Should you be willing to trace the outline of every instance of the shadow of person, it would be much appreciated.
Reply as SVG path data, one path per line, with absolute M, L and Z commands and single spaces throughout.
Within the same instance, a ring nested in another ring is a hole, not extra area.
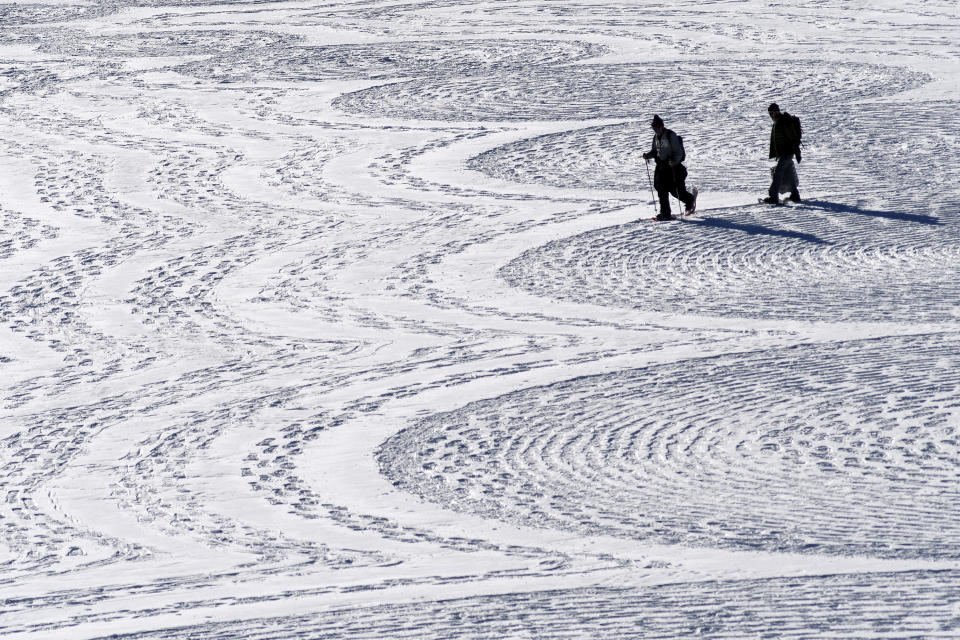
M 720 218 L 694 218 L 685 220 L 685 222 L 709 228 L 733 231 L 760 236 L 770 236 L 803 241 L 823 245 L 833 244 L 813 234 L 785 229 L 777 229 L 754 223 L 742 223 Z
M 818 200 L 803 200 L 802 202 L 792 206 L 802 208 L 807 207 L 834 213 L 864 215 L 898 221 L 932 225 L 942 225 L 938 217 L 927 215 L 906 213 L 901 211 L 885 211 L 868 209 L 840 203 Z

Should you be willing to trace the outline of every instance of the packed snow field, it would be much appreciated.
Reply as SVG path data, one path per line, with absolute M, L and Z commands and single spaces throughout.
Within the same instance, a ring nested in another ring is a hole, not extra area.
M 386 638 L 960 637 L 960 19 L 955 0 L 615 2 L 587 0 L 408 0 L 0 2 L 0 637 L 197 639 Z M 684 138 L 690 179 L 701 191 L 696 216 L 658 224 L 642 155 L 649 147 L 654 112 Z M 777 208 L 756 203 L 769 186 L 767 104 L 775 101 L 805 124 L 800 203 Z

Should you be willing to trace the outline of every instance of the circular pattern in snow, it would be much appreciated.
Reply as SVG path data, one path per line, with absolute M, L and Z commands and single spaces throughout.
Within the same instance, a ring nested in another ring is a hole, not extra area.
M 91 19 L 106 16 L 118 11 L 120 6 L 113 4 L 106 4 L 102 6 L 95 4 L 81 5 L 26 4 L 16 3 L 0 4 L 0 25 L 6 27 L 35 24 L 63 22 L 84 19 Z
M 159 639 L 164 638 L 274 640 L 310 637 L 330 640 L 399 638 L 481 640 L 512 638 L 588 638 L 596 640 L 631 638 L 697 638 L 928 637 L 956 633 L 955 604 L 960 597 L 957 571 L 882 573 L 673 584 L 642 589 L 591 588 L 499 594 L 421 602 L 350 608 L 286 617 L 249 619 L 110 636 L 116 638 Z
M 734 60 L 612 65 L 542 66 L 500 73 L 495 76 L 432 77 L 370 88 L 341 96 L 333 104 L 347 112 L 382 117 L 454 121 L 580 120 L 650 116 L 652 112 L 692 115 L 696 109 L 741 110 L 763 111 L 771 98 L 770 78 L 790 78 L 789 84 L 776 88 L 776 98 L 785 104 L 818 106 L 827 102 L 848 101 L 863 95 L 889 94 L 923 85 L 927 77 L 901 69 L 874 65 L 803 61 Z
M 806 143 L 800 170 L 801 187 L 808 185 L 835 198 L 879 197 L 888 212 L 910 212 L 957 217 L 960 192 L 954 177 L 960 172 L 960 111 L 955 103 L 929 102 L 848 104 L 835 99 L 810 111 L 790 104 L 788 110 L 802 117 Z M 650 192 L 642 154 L 652 146 L 652 133 L 646 121 L 577 129 L 524 139 L 486 151 L 469 161 L 468 167 L 499 179 L 565 188 L 586 188 Z M 759 165 L 768 155 L 770 121 L 763 105 L 753 105 L 757 112 L 744 118 L 727 111 L 705 109 L 666 123 L 683 137 L 690 184 L 699 185 L 701 192 L 750 190 L 765 195 L 770 178 Z
M 397 486 L 447 508 L 525 525 L 560 529 L 587 535 L 611 535 L 655 542 L 783 552 L 871 555 L 888 558 L 960 558 L 960 513 L 955 473 L 960 463 L 960 338 L 948 334 L 809 346 L 688 361 L 571 380 L 480 401 L 424 419 L 385 442 L 377 453 L 382 472 Z
M 754 161 L 766 156 L 769 122 L 746 122 L 726 114 L 702 114 L 676 126 L 684 138 L 691 175 L 687 184 L 701 186 L 700 214 L 682 229 L 621 226 L 565 238 L 528 251 L 500 271 L 508 283 L 535 294 L 567 300 L 665 313 L 827 321 L 956 321 L 960 314 L 960 288 L 954 275 L 960 267 L 960 238 L 952 224 L 960 211 L 960 189 L 955 182 L 960 154 L 960 112 L 953 103 L 935 102 L 847 105 L 838 101 L 804 118 L 809 143 L 800 170 L 802 192 L 809 196 L 804 184 L 830 194 L 828 199 L 813 199 L 789 209 L 770 209 L 757 205 L 711 211 L 707 208 L 711 189 L 765 193 L 770 178 Z M 649 128 L 634 123 L 582 129 L 523 140 L 482 153 L 471 161 L 471 167 L 504 179 L 558 186 L 649 190 L 641 153 L 650 146 Z M 652 216 L 652 207 L 638 207 L 639 214 Z
M 274 4 L 277 0 L 116 0 L 128 6 L 141 8 L 146 7 L 195 7 L 224 6 L 233 5 L 244 7 L 240 10 L 248 10 L 252 7 L 258 7 L 260 11 L 269 11 L 266 5 Z
M 296 36 L 259 31 L 183 30 L 179 31 L 149 32 L 118 35 L 98 35 L 91 37 L 84 33 L 71 31 L 44 38 L 40 50 L 73 56 L 86 56 L 102 58 L 127 57 L 168 57 L 177 56 L 223 54 L 224 50 L 258 50 L 265 47 L 291 46 L 302 39 Z
M 221 56 L 177 68 L 179 72 L 220 82 L 269 81 L 303 82 L 339 78 L 385 78 L 408 76 L 446 77 L 457 74 L 485 74 L 506 69 L 566 62 L 599 55 L 606 50 L 598 45 L 577 42 L 530 40 L 453 40 L 449 41 L 418 41 L 310 47 L 277 47 Z
M 822 0 L 751 3 L 704 2 L 679 6 L 659 4 L 654 11 L 632 2 L 553 0 L 464 4 L 453 0 L 427 0 L 394 4 L 367 4 L 304 10 L 302 20 L 386 36 L 417 34 L 481 33 L 500 34 L 507 32 L 553 36 L 583 37 L 584 32 L 642 41 L 649 46 L 710 57 L 742 56 L 747 51 L 766 56 L 773 45 L 780 51 L 826 50 L 861 57 L 873 53 L 887 55 L 891 50 L 902 56 L 916 56 L 920 50 L 925 57 L 952 59 L 956 51 L 944 45 L 955 41 L 956 9 L 954 0 L 902 0 L 885 7 L 883 2 L 837 10 Z M 785 14 L 794 22 L 791 29 L 782 28 Z M 916 18 L 905 23 L 905 14 Z
M 525 252 L 499 270 L 506 283 L 535 295 L 577 302 L 666 314 L 752 318 L 767 320 L 827 321 L 954 322 L 960 315 L 960 283 L 955 276 L 960 268 L 960 245 L 928 231 L 935 229 L 925 217 L 905 215 L 889 218 L 892 214 L 814 200 L 797 207 L 768 208 L 764 205 L 726 209 L 722 218 L 694 219 L 664 226 L 640 223 L 609 227 L 554 241 Z M 884 239 L 883 230 L 897 224 L 905 229 Z M 859 220 L 863 218 L 875 218 L 872 228 Z M 826 238 L 841 237 L 843 242 L 831 243 Z

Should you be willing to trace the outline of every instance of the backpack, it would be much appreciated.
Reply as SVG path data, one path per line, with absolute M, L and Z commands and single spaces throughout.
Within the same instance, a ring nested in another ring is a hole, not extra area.
M 795 141 L 797 149 L 803 145 L 802 136 L 802 127 L 800 119 L 797 116 L 790 114 L 788 122 L 790 126 L 789 127 L 790 137 Z
M 674 132 L 672 132 L 676 140 L 679 149 L 680 161 L 681 163 L 685 161 L 685 152 L 682 137 Z
M 682 137 L 678 134 L 671 130 L 667 130 L 673 137 L 676 141 L 679 150 L 680 160 L 681 164 L 685 159 L 685 152 Z
M 802 126 L 799 117 L 791 114 L 787 114 L 788 118 L 788 134 L 795 143 L 795 155 L 798 163 L 801 162 L 802 156 L 801 147 L 803 146 L 802 133 Z

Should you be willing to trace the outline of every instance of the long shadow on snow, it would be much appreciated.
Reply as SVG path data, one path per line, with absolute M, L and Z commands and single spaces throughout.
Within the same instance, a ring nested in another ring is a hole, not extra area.
M 745 224 L 717 218 L 709 218 L 697 219 L 685 219 L 685 222 L 711 228 L 742 232 L 752 235 L 764 235 L 799 240 L 824 245 L 833 244 L 812 234 L 780 229 L 775 229 L 757 224 Z
M 812 208 L 837 213 L 850 213 L 899 221 L 933 225 L 941 225 L 939 218 L 930 215 L 912 214 L 894 211 L 884 211 L 865 209 L 858 207 L 839 203 L 817 200 L 805 200 L 799 204 L 791 205 L 795 208 Z

